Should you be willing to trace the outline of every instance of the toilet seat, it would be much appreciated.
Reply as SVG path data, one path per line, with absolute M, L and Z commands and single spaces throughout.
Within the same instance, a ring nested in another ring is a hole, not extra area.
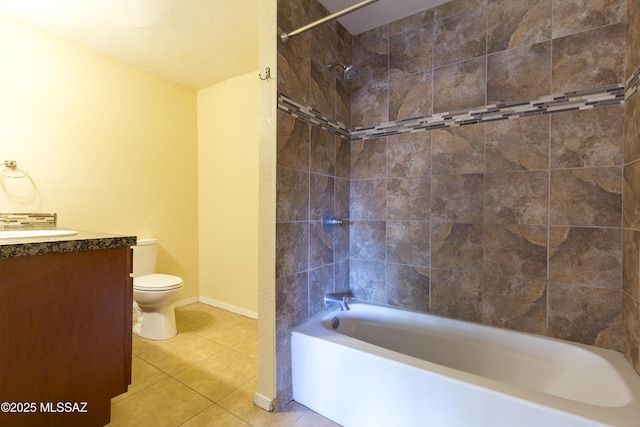
M 133 289 L 135 290 L 148 292 L 159 291 L 167 291 L 181 288 L 183 284 L 182 278 L 176 276 L 156 273 L 156 274 L 145 275 L 133 278 Z

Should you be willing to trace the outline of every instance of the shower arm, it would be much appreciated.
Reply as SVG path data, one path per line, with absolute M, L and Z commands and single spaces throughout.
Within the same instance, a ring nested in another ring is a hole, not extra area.
M 287 44 L 290 38 L 300 34 L 314 28 L 327 22 L 331 21 L 349 13 L 353 12 L 359 9 L 380 0 L 366 0 L 362 2 L 354 5 L 341 11 L 332 14 L 291 32 L 281 34 L 280 37 L 283 43 Z

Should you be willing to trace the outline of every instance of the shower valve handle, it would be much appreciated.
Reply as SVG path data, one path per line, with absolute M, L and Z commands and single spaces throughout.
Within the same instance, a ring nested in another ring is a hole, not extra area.
M 334 226 L 339 226 L 344 225 L 347 221 L 335 218 L 333 212 L 330 210 L 325 210 L 322 216 L 322 225 L 323 231 L 327 234 L 332 234 Z

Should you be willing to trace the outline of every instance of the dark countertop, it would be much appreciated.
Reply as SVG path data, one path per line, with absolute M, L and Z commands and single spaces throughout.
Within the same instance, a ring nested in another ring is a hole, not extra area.
M 0 239 L 0 259 L 22 256 L 29 256 L 56 253 L 75 252 L 79 251 L 127 247 L 135 245 L 137 240 L 135 236 L 128 236 L 106 233 L 78 230 L 78 234 L 64 236 Z

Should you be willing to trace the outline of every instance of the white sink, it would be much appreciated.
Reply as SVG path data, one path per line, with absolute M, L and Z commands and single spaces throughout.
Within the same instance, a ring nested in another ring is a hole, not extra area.
M 79 232 L 75 230 L 59 229 L 29 229 L 27 230 L 16 230 L 0 231 L 0 239 L 18 239 L 22 238 L 45 237 L 54 237 L 61 236 L 74 235 Z

